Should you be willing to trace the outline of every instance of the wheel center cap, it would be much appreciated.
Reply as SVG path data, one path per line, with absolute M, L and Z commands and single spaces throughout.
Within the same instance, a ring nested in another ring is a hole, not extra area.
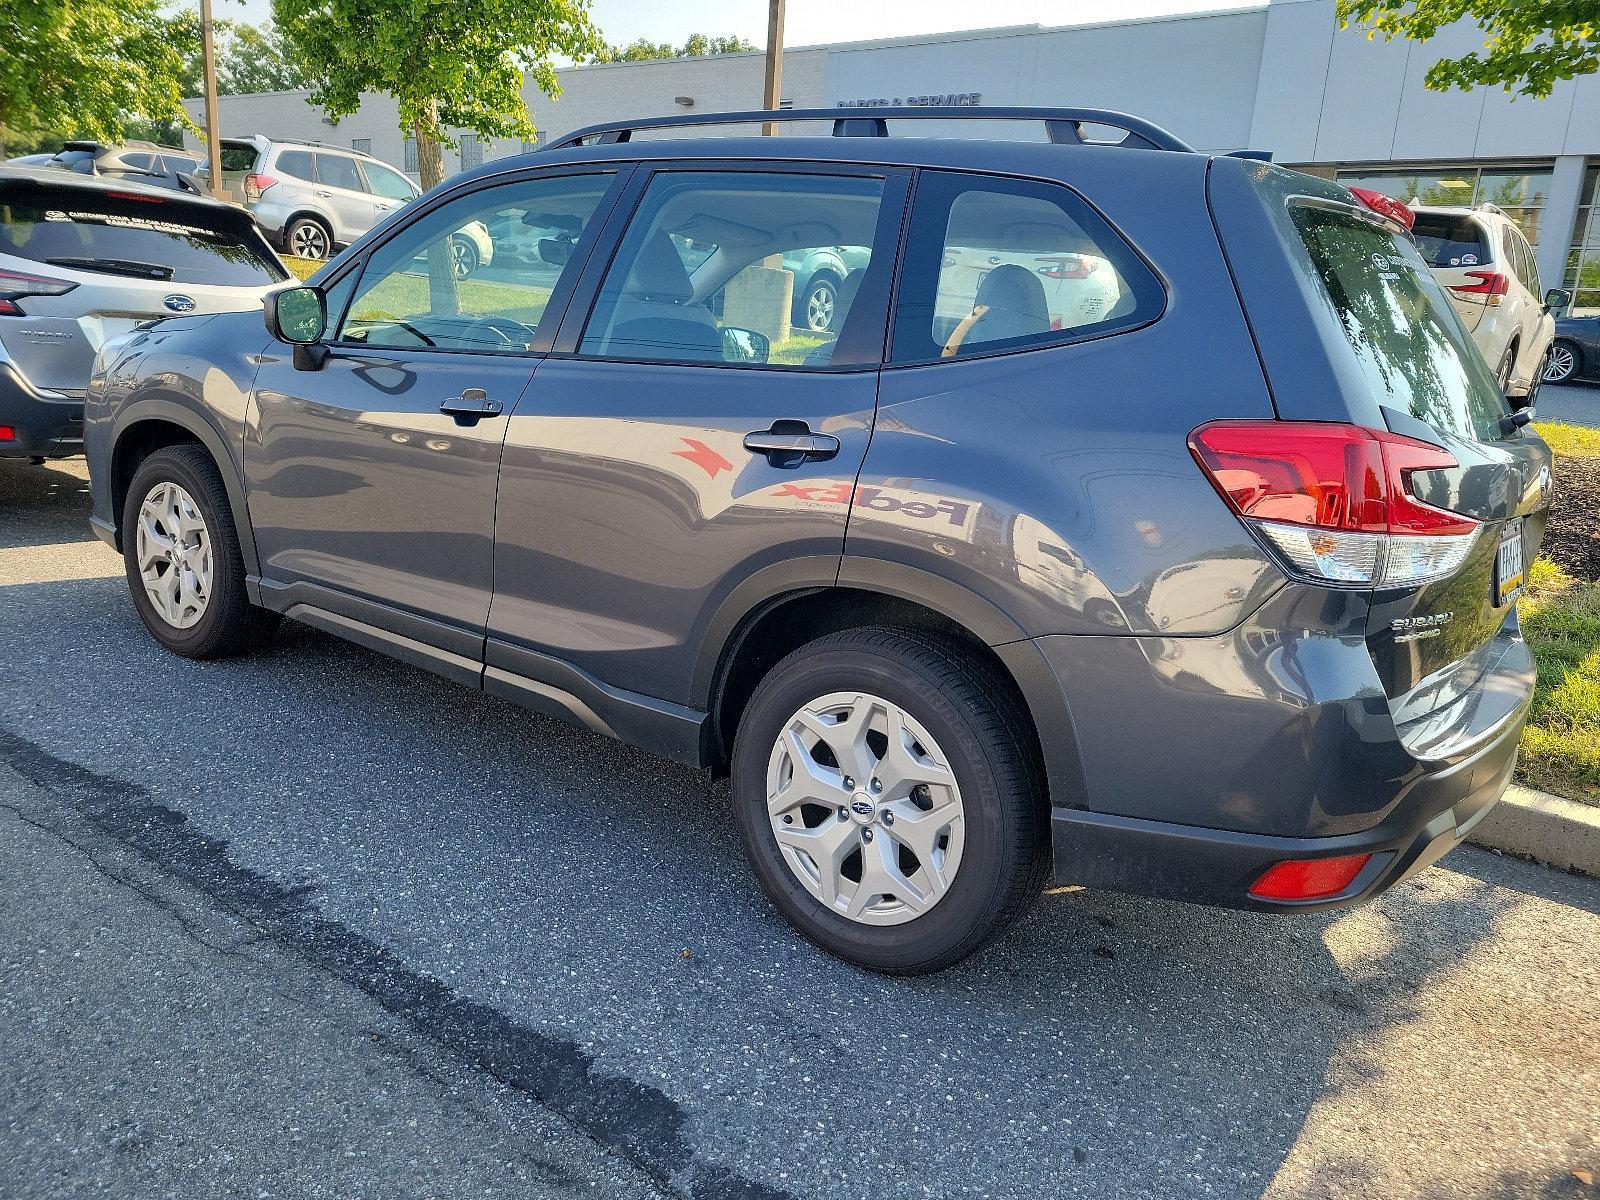
M 875 806 L 870 796 L 865 791 L 857 791 L 852 794 L 850 806 L 850 811 L 853 819 L 857 824 L 866 825 L 873 823 Z

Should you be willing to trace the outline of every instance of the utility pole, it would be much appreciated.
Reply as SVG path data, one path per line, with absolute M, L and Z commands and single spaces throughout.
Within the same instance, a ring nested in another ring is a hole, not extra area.
M 785 0 L 769 0 L 769 18 L 765 64 L 764 109 L 776 110 L 780 105 L 782 74 L 782 58 Z M 766 122 L 763 126 L 763 136 L 776 136 L 778 130 L 776 122 Z
M 209 177 L 212 194 L 220 199 L 224 197 L 224 184 L 222 178 L 214 32 L 211 11 L 211 0 L 200 0 L 203 59 L 205 123 Z

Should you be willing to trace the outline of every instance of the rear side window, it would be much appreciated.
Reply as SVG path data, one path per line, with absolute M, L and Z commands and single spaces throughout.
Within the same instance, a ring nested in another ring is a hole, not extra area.
M 315 181 L 315 170 L 312 154 L 307 151 L 285 151 L 280 153 L 273 168 L 275 172 L 297 179 L 307 181 Z
M 1164 291 L 1152 271 L 1099 215 L 1072 191 L 1059 185 L 927 171 L 919 182 L 895 325 L 893 357 L 896 362 L 921 362 L 1043 346 L 1127 329 L 1154 319 L 1164 307 Z
M 158 200 L 120 199 L 115 194 L 76 189 L 32 189 L 21 194 L 0 191 L 0 251 L 44 264 L 131 278 L 168 282 L 233 286 L 257 286 L 275 283 L 287 277 L 266 245 L 251 229 L 233 230 L 231 221 L 219 225 L 206 222 L 193 206 Z
M 1478 223 L 1467 217 L 1438 214 L 1418 213 L 1412 231 L 1419 250 L 1428 267 L 1451 268 L 1480 266 L 1494 260 L 1488 241 Z
M 1452 312 L 1445 297 L 1410 242 L 1339 207 L 1324 207 L 1300 201 L 1291 203 L 1290 213 L 1310 264 L 1321 283 L 1370 390 L 1381 402 L 1448 432 L 1485 441 L 1498 440 L 1506 407 L 1493 377 Z
M 341 155 L 319 153 L 315 155 L 317 181 L 327 185 L 355 191 L 365 191 L 365 185 L 355 160 Z

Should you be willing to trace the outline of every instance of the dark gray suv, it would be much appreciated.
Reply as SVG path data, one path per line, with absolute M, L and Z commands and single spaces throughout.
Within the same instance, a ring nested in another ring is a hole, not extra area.
M 731 777 L 732 802 L 757 881 L 802 935 L 857 964 L 900 974 L 936 970 L 974 953 L 1021 913 L 1048 880 L 1269 911 L 1322 908 L 1373 896 L 1454 848 L 1506 787 L 1535 675 L 1514 602 L 1544 529 L 1552 458 L 1501 394 L 1403 228 L 1334 184 L 1240 157 L 1200 155 L 1145 121 L 1095 110 L 905 110 L 726 115 L 640 125 L 834 120 L 835 136 L 631 141 L 634 128 L 607 127 L 457 177 L 351 247 L 306 287 L 269 296 L 265 314 L 175 318 L 126 337 L 103 352 L 86 410 L 96 530 L 124 553 L 134 606 L 159 642 L 194 659 L 246 650 L 286 615 L 492 694 Z M 467 221 L 543 230 L 538 265 L 507 269 L 491 285 L 453 278 L 447 239 Z M 865 250 L 831 332 L 794 327 L 792 262 L 837 245 Z M 1048 142 L 889 138 L 888 123 L 926 117 L 1041 121 Z M 1086 142 L 1088 127 L 1126 130 L 1119 144 Z

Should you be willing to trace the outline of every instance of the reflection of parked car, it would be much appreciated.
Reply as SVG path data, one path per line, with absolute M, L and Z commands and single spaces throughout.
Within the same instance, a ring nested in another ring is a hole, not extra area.
M 110 179 L 124 179 L 151 186 L 180 190 L 184 188 L 180 176 L 195 172 L 200 164 L 197 158 L 183 150 L 145 141 L 110 144 L 91 141 L 68 141 L 60 151 L 50 155 L 30 155 L 23 159 L 12 159 L 8 165 L 44 166 Z
M 1555 333 L 1543 382 L 1554 384 L 1563 384 L 1577 380 L 1600 381 L 1600 315 L 1571 316 L 1563 315 L 1556 320 Z
M 212 200 L 52 170 L 0 167 L 0 456 L 50 457 L 81 453 L 82 399 L 96 353 L 105 342 L 144 321 L 181 314 L 260 309 L 263 293 L 289 276 L 245 213 Z
M 1507 396 L 1525 397 L 1538 386 L 1555 330 L 1541 291 L 1533 252 L 1520 228 L 1496 206 L 1487 204 L 1476 207 L 1416 207 L 1412 232 L 1418 246 Z
M 870 255 L 868 248 L 859 246 L 826 246 L 796 250 L 783 256 L 783 266 L 794 275 L 792 322 L 815 333 L 834 332 L 837 321 L 843 316 L 840 295 L 844 282 L 851 273 L 864 268 Z
M 275 292 L 264 313 L 133 335 L 102 363 L 86 409 L 94 527 L 123 552 L 132 605 L 159 644 L 197 660 L 248 649 L 287 614 L 482 691 L 729 776 L 732 818 L 760 887 L 801 934 L 851 961 L 898 974 L 945 968 L 993 940 L 1048 879 L 1269 911 L 1308 911 L 1368 898 L 1424 869 L 1460 842 L 1506 788 L 1533 693 L 1534 667 L 1513 603 L 1546 524 L 1551 454 L 1500 391 L 1402 225 L 1332 182 L 1237 157 L 1201 155 L 1146 121 L 1096 110 L 1030 110 L 1051 142 L 850 136 L 920 119 L 982 120 L 969 109 L 909 108 L 755 113 L 755 121 L 834 121 L 839 137 L 657 139 L 613 125 L 459 175 L 351 248 L 311 285 Z M 534 212 L 577 236 L 562 273 L 497 268 L 494 287 L 451 287 L 438 248 L 468 221 L 499 229 Z M 771 265 L 820 245 L 864 248 L 836 336 L 773 344 L 758 329 L 783 327 L 785 281 Z M 627 853 L 627 814 L 602 814 L 638 887 L 661 867 Z M 1117 149 L 1081 141 L 1088 123 L 1128 132 Z M 742 114 L 654 119 L 642 127 L 752 121 Z

